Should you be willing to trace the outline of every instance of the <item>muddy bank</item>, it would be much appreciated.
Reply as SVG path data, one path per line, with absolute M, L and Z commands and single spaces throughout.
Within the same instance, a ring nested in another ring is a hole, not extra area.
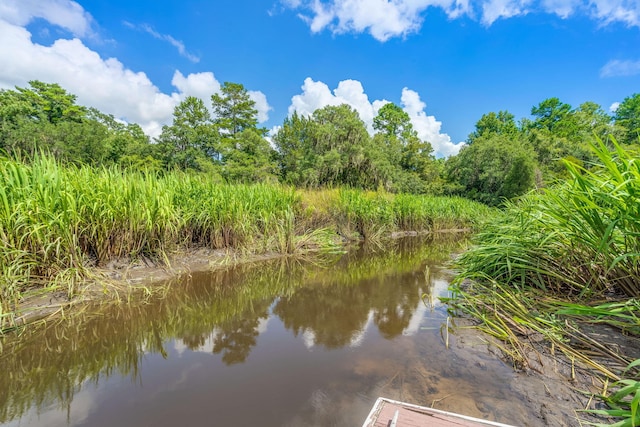
M 156 290 L 157 286 L 165 283 L 171 279 L 194 272 L 213 271 L 249 263 L 256 263 L 273 259 L 286 257 L 287 255 L 279 253 L 253 254 L 230 250 L 195 249 L 172 254 L 167 263 L 155 261 L 147 258 L 133 262 L 126 260 L 113 260 L 103 268 L 92 268 L 88 276 L 93 278 L 81 284 L 75 296 L 69 298 L 65 291 L 53 291 L 41 290 L 36 293 L 27 294 L 15 309 L 13 323 L 15 327 L 23 326 L 55 316 L 74 306 L 99 301 L 118 300 L 124 298 L 143 298 Z

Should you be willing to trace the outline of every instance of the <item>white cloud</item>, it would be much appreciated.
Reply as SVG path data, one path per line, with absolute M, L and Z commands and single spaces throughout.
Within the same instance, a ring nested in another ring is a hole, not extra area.
M 379 41 L 385 41 L 392 37 L 403 36 L 418 31 L 422 23 L 422 12 L 430 6 L 440 7 L 446 11 L 450 18 L 454 18 L 469 12 L 469 0 L 334 0 L 326 2 L 320 0 L 298 1 L 282 0 L 285 6 L 295 9 L 301 8 L 309 12 L 299 14 L 309 25 L 312 32 L 319 32 L 327 28 L 336 33 L 356 32 L 354 33 L 368 32 Z
M 259 123 L 266 122 L 269 118 L 269 112 L 273 108 L 269 105 L 265 94 L 260 91 L 253 91 L 251 90 L 247 92 L 249 96 L 255 103 L 255 107 L 258 112 L 257 118 Z
M 309 26 L 312 32 L 319 32 L 327 29 L 335 34 L 350 33 L 368 33 L 376 39 L 382 42 L 394 37 L 403 37 L 419 31 L 423 23 L 425 11 L 431 7 L 443 9 L 451 20 L 465 16 L 475 19 L 477 15 L 483 24 L 489 26 L 499 19 L 505 19 L 532 13 L 552 13 L 564 19 L 572 15 L 583 14 L 605 25 L 616 22 L 631 26 L 640 26 L 640 1 L 636 0 L 281 0 L 282 5 L 286 8 L 298 10 L 298 14 Z
M 177 88 L 184 97 L 189 96 L 197 97 L 205 101 L 205 102 L 209 100 L 212 94 L 220 92 L 221 85 L 212 72 L 192 73 L 185 77 L 181 72 L 176 70 L 171 82 L 173 86 Z
M 529 11 L 527 8 L 531 2 L 531 0 L 488 0 L 482 4 L 482 23 L 488 26 L 492 25 L 497 19 L 514 17 L 515 16 L 527 14 Z
M 90 14 L 85 11 L 77 2 L 69 0 L 2 0 L 0 3 L 0 19 L 4 20 L 9 23 L 19 26 L 25 26 L 35 18 L 42 18 L 52 24 L 63 28 L 69 31 L 76 37 L 83 37 L 90 34 L 93 20 Z
M 186 47 L 182 41 L 176 39 L 170 35 L 166 34 L 162 34 L 153 29 L 152 27 L 147 24 L 136 25 L 126 21 L 122 23 L 129 28 L 145 32 L 149 34 L 153 37 L 159 40 L 165 41 L 176 48 L 181 56 L 185 57 L 190 61 L 196 63 L 200 61 L 199 57 L 187 51 Z
M 609 108 L 609 111 L 613 113 L 615 113 L 618 109 L 620 105 L 620 102 L 613 102 Z
M 361 82 L 354 80 L 347 80 L 341 81 L 333 93 L 325 83 L 306 78 L 302 87 L 302 93 L 292 97 L 289 114 L 297 113 L 306 116 L 310 115 L 316 110 L 330 105 L 335 106 L 342 104 L 348 104 L 357 111 L 370 132 L 373 132 L 373 120 L 382 106 L 389 102 L 385 100 L 375 100 L 371 102 L 365 92 Z M 425 111 L 426 104 L 421 101 L 417 92 L 404 88 L 402 92 L 401 102 L 404 110 L 408 113 L 412 123 L 420 138 L 431 143 L 436 154 L 440 156 L 449 156 L 457 153 L 461 145 L 453 143 L 448 135 L 441 133 L 441 122 L 437 121 L 434 116 L 428 116 Z
M 591 16 L 606 25 L 615 22 L 620 22 L 630 26 L 640 26 L 640 2 L 637 0 L 588 0 L 588 6 Z
M 103 59 L 77 38 L 56 40 L 51 46 L 44 46 L 32 42 L 30 33 L 23 27 L 0 19 L 0 33 L 3 39 L 0 48 L 0 88 L 26 87 L 31 79 L 52 83 L 57 83 L 71 93 L 77 95 L 79 104 L 95 107 L 120 119 L 140 124 L 144 131 L 151 136 L 157 136 L 161 132 L 162 124 L 170 124 L 174 107 L 188 95 L 198 96 L 205 100 L 220 89 L 220 85 L 211 72 L 190 74 L 186 77 L 176 70 L 172 82 L 177 91 L 169 94 L 163 93 L 151 81 L 144 72 L 135 72 L 127 68 L 116 58 Z M 266 119 L 269 108 L 265 95 L 259 92 L 251 92 L 250 96 L 256 101 L 260 120 Z
M 442 123 L 433 116 L 428 116 L 425 111 L 426 105 L 420 98 L 419 93 L 404 87 L 402 91 L 401 101 L 404 111 L 408 114 L 415 129 L 422 140 L 430 142 L 432 145 L 436 154 L 442 156 L 448 156 L 457 154 L 462 145 L 461 143 L 456 144 L 452 142 L 450 136 L 441 132 Z
M 341 81 L 336 89 L 332 92 L 326 84 L 319 81 L 317 82 L 310 78 L 306 78 L 302 87 L 302 94 L 296 95 L 292 97 L 292 102 L 289 108 L 289 114 L 296 112 L 301 115 L 308 116 L 312 114 L 316 110 L 330 105 L 335 106 L 343 104 L 348 104 L 357 111 L 371 133 L 373 130 L 373 119 L 381 107 L 389 101 L 385 100 L 370 102 L 361 83 L 355 80 L 347 80 Z
M 601 68 L 600 72 L 600 76 L 603 77 L 631 76 L 640 74 L 640 60 L 632 61 L 634 60 L 611 60 Z
M 571 15 L 581 6 L 582 0 L 544 0 L 540 3 L 542 7 L 546 12 L 555 14 L 564 19 L 568 18 Z

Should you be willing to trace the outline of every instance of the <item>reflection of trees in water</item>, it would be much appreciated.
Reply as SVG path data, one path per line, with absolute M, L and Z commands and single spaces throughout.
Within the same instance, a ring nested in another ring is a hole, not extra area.
M 168 340 L 180 338 L 189 349 L 200 349 L 215 330 L 221 333 L 214 337 L 214 353 L 221 354 L 223 362 L 230 364 L 244 362 L 256 344 L 260 320 L 267 317 L 268 309 L 276 297 L 281 297 L 275 311 L 289 329 L 298 334 L 308 329 L 315 333 L 317 343 L 330 348 L 337 348 L 351 343 L 365 326 L 371 309 L 381 334 L 388 338 L 400 334 L 407 326 L 420 298 L 419 286 L 413 283 L 423 273 L 414 273 L 426 259 L 443 259 L 457 247 L 453 246 L 429 246 L 416 239 L 392 242 L 386 250 L 366 248 L 348 253 L 338 261 L 329 259 L 322 266 L 300 263 L 279 262 L 262 263 L 259 268 L 241 267 L 226 271 L 192 275 L 193 279 L 171 288 L 162 299 L 139 304 L 135 303 L 90 310 L 101 315 L 75 316 L 41 329 L 33 328 L 12 343 L 10 337 L 3 337 L 4 350 L 0 355 L 0 372 L 9 374 L 0 374 L 0 423 L 17 419 L 33 407 L 43 407 L 57 402 L 61 407 L 69 405 L 84 382 L 116 374 L 136 378 L 144 353 L 157 353 L 169 358 L 164 348 Z
M 303 287 L 295 289 L 292 295 L 286 298 L 281 298 L 274 309 L 274 313 L 280 317 L 286 327 L 297 335 L 309 331 L 313 332 L 316 344 L 332 349 L 350 344 L 360 335 L 369 317 L 369 313 L 373 313 L 373 320 L 383 337 L 389 339 L 399 335 L 408 327 L 418 305 L 422 303 L 421 294 L 431 292 L 431 276 L 425 274 L 425 262 L 441 261 L 447 259 L 450 253 L 460 246 L 460 241 L 444 242 L 440 245 L 425 245 L 425 239 L 403 239 L 387 243 L 385 249 L 378 246 L 364 246 L 347 254 L 338 261 L 335 267 L 317 276 Z
M 258 329 L 261 319 L 267 319 L 269 314 L 266 308 L 261 312 L 257 313 L 253 313 L 249 316 L 233 319 L 217 327 L 217 333 L 214 338 L 213 353 L 218 354 L 222 353 L 222 360 L 226 365 L 230 365 L 244 362 L 255 345 L 259 333 Z
M 286 327 L 298 335 L 308 330 L 313 332 L 316 344 L 332 349 L 348 345 L 359 336 L 366 324 L 370 313 L 373 312 L 373 319 L 381 334 L 386 338 L 392 338 L 402 333 L 407 327 L 418 305 L 421 301 L 420 296 L 427 285 L 424 281 L 424 275 L 416 274 L 400 274 L 349 283 L 339 282 L 326 285 L 299 289 L 291 297 L 279 300 L 273 312 L 280 317 Z
M 357 334 L 365 325 L 369 311 L 369 304 L 366 300 L 368 295 L 357 288 L 345 288 L 338 284 L 337 286 L 309 288 L 301 289 L 289 298 L 280 299 L 274 309 L 274 313 L 280 317 L 286 328 L 291 330 L 297 335 L 308 329 L 314 332 L 316 344 L 321 344 L 331 349 L 348 345 Z

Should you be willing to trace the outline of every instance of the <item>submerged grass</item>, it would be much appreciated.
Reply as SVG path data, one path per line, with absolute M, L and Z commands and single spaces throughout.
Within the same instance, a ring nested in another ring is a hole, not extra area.
M 343 189 L 310 192 L 273 184 L 233 185 L 221 184 L 206 176 L 175 172 L 161 175 L 151 172 L 69 165 L 62 166 L 50 157 L 40 155 L 28 164 L 0 157 L 0 330 L 12 326 L 16 308 L 26 293 L 32 290 L 62 291 L 70 299 L 77 293 L 82 282 L 91 276 L 91 267 L 103 267 L 115 260 L 149 259 L 165 264 L 173 250 L 197 248 L 231 249 L 246 253 L 274 252 L 288 254 L 321 249 L 333 249 L 346 239 L 378 240 L 390 232 L 408 230 L 438 230 L 444 228 L 468 228 L 476 226 L 492 212 L 483 205 L 461 199 L 399 195 Z

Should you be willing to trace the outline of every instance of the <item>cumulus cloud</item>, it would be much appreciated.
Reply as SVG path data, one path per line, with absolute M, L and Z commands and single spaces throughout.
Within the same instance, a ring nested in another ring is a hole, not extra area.
M 70 31 L 74 36 L 81 37 L 89 35 L 91 31 L 91 26 L 93 19 L 90 14 L 83 9 L 77 2 L 69 0 L 3 0 L 0 4 L 0 19 L 17 26 L 25 26 L 35 18 L 41 18 L 52 24 Z
M 613 102 L 609 108 L 609 111 L 613 113 L 615 113 L 618 109 L 620 105 L 620 102 Z
M 220 91 L 220 84 L 211 72 L 196 73 L 185 76 L 177 70 L 174 74 L 172 84 L 177 90 L 169 94 L 163 93 L 148 77 L 144 72 L 136 72 L 127 68 L 116 58 L 103 59 L 98 53 L 90 49 L 78 38 L 57 40 L 50 46 L 45 46 L 34 43 L 28 30 L 22 26 L 0 18 L 0 32 L 4 41 L 0 44 L 0 88 L 26 87 L 31 79 L 58 83 L 71 93 L 77 95 L 79 104 L 95 107 L 104 112 L 126 121 L 138 123 L 149 136 L 157 136 L 161 131 L 162 126 L 171 122 L 174 107 L 188 95 L 197 96 L 206 101 L 213 93 Z M 269 106 L 264 95 L 260 92 L 251 92 L 250 96 L 256 101 L 260 123 L 268 118 Z
M 145 32 L 149 34 L 156 39 L 164 41 L 175 47 L 178 51 L 180 55 L 186 58 L 190 61 L 196 63 L 200 61 L 199 57 L 187 51 L 186 47 L 182 41 L 176 39 L 170 35 L 166 34 L 162 34 L 153 29 L 150 25 L 144 24 L 136 25 L 126 21 L 124 21 L 123 24 L 128 27 L 132 29 L 141 31 Z
M 284 5 L 291 8 L 306 10 L 298 15 L 309 24 L 312 32 L 318 32 L 328 28 L 335 33 L 357 32 L 355 33 L 368 32 L 377 40 L 385 41 L 392 37 L 403 36 L 418 31 L 423 21 L 422 12 L 431 6 L 439 7 L 445 10 L 450 18 L 455 18 L 470 11 L 469 6 L 469 0 L 399 0 L 395 1 L 383 0 L 334 0 L 326 2 L 320 0 L 291 2 L 290 0 L 283 0 Z
M 608 77 L 631 76 L 640 74 L 640 60 L 611 60 L 601 68 L 600 73 L 600 77 Z
M 316 110 L 330 105 L 335 106 L 343 104 L 348 104 L 357 111 L 370 132 L 373 132 L 373 120 L 382 106 L 389 102 L 385 100 L 378 100 L 370 102 L 368 97 L 365 93 L 361 82 L 354 80 L 347 80 L 341 81 L 336 89 L 332 92 L 325 83 L 318 81 L 317 82 L 310 78 L 306 78 L 302 87 L 302 93 L 292 97 L 292 102 L 289 108 L 289 114 L 293 114 L 294 111 L 301 115 L 309 116 Z
M 373 120 L 382 106 L 390 101 L 384 100 L 378 100 L 370 101 L 361 83 L 356 80 L 347 80 L 341 81 L 333 92 L 325 83 L 306 78 L 302 87 L 302 93 L 292 97 L 289 114 L 297 113 L 306 116 L 310 115 L 316 110 L 330 105 L 335 106 L 342 104 L 348 104 L 357 111 L 370 132 L 373 133 Z M 456 154 L 461 146 L 452 142 L 449 135 L 441 133 L 441 122 L 437 121 L 434 116 L 427 115 L 425 111 L 426 104 L 422 102 L 418 93 L 404 87 L 402 91 L 401 102 L 403 108 L 408 114 L 414 127 L 420 138 L 432 144 L 436 155 L 445 156 Z
M 415 129 L 422 140 L 430 142 L 434 148 L 434 152 L 442 156 L 448 156 L 457 154 L 462 145 L 453 143 L 449 135 L 441 133 L 441 129 L 442 123 L 433 116 L 427 115 L 425 111 L 426 105 L 420 98 L 418 93 L 405 87 L 402 91 L 401 102 L 404 111 L 408 114 Z
M 328 30 L 335 34 L 350 33 L 368 33 L 376 39 L 383 42 L 393 37 L 404 37 L 419 30 L 423 23 L 425 12 L 430 7 L 442 9 L 451 20 L 464 16 L 475 19 L 477 15 L 483 24 L 489 26 L 499 19 L 505 19 L 530 13 L 551 13 L 563 18 L 576 14 L 583 14 L 605 25 L 615 22 L 619 22 L 629 26 L 640 26 L 640 3 L 636 0 L 294 0 L 280 0 L 283 7 L 296 10 L 298 14 L 309 26 L 312 32 Z

